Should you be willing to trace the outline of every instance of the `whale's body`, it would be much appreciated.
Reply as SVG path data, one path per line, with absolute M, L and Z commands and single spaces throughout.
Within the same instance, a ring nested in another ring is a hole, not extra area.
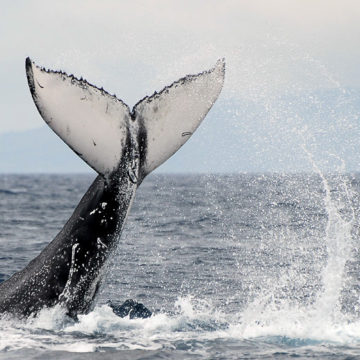
M 50 244 L 22 270 L 0 285 L 0 313 L 8 313 L 21 317 L 26 317 L 46 307 L 62 306 L 70 316 L 86 313 L 90 310 L 102 280 L 106 263 L 116 246 L 137 189 L 146 175 L 160 165 L 183 145 L 196 129 L 218 97 L 224 81 L 224 62 L 220 60 L 212 70 L 183 78 L 157 93 L 138 102 L 131 111 L 122 101 L 87 82 L 61 72 L 49 71 L 38 67 L 27 58 L 26 70 L 32 97 L 43 119 L 74 151 L 99 173 L 64 227 Z

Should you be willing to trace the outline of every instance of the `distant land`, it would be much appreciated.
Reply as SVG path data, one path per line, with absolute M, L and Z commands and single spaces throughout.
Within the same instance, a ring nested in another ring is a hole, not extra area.
M 313 160 L 325 171 L 338 171 L 343 162 L 346 171 L 360 171 L 360 91 L 350 90 L 345 92 L 338 89 L 328 91 L 324 90 L 313 93 L 306 93 L 269 99 L 269 102 L 257 102 L 243 99 L 234 101 L 219 99 L 198 129 L 187 143 L 171 158 L 155 171 L 159 173 L 234 173 L 291 172 L 314 171 Z M 42 120 L 38 114 L 40 128 L 20 132 L 0 133 L 0 173 L 81 173 L 94 171 L 85 163 L 45 125 L 41 126 Z M 308 154 L 304 151 L 306 147 Z
M 228 109 L 221 101 L 219 106 L 215 105 L 198 129 L 190 139 L 177 153 L 156 170 L 160 173 L 216 173 L 237 172 L 241 169 L 248 168 L 248 157 L 238 156 L 234 150 L 242 147 L 243 142 L 236 135 L 235 129 L 231 129 L 231 124 L 235 120 L 228 115 Z M 20 132 L 0 133 L 0 173 L 79 173 L 94 172 L 91 168 L 83 161 L 47 126 L 43 125 L 37 128 Z M 236 164 L 231 164 L 232 158 L 236 159 Z M 238 164 L 242 157 L 244 163 Z M 43 121 L 39 119 L 39 125 Z M 242 155 L 247 152 L 242 151 Z
M 94 171 L 82 160 L 49 128 L 45 125 L 38 128 L 19 132 L 0 133 L 0 173 L 6 174 L 29 173 L 88 173 Z M 188 142 L 169 160 L 158 169 L 157 172 L 172 173 L 226 172 L 226 166 L 219 166 L 219 162 L 225 164 L 222 160 L 222 153 L 214 145 L 217 143 L 211 139 L 211 123 L 219 121 L 221 124 L 219 117 L 222 115 L 218 111 L 210 114 Z
M 21 132 L 4 133 L 0 135 L 0 173 L 7 173 L 11 174 L 22 173 L 88 173 L 94 171 L 81 159 L 48 127 L 42 125 L 42 127 Z M 167 162 L 160 167 L 158 171 L 163 172 L 177 172 L 181 173 L 196 172 L 209 172 L 205 163 L 207 160 L 207 156 L 211 157 L 207 148 L 202 155 L 201 150 L 205 144 L 197 144 L 189 140 L 189 143 L 184 145 L 180 154 L 176 154 Z

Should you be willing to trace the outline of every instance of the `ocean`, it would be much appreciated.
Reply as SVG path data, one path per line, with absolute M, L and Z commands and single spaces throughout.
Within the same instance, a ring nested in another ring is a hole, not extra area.
M 0 359 L 275 359 L 299 358 L 348 359 L 360 358 L 360 255 L 359 250 L 360 174 L 325 174 L 315 171 L 307 174 L 168 175 L 158 174 L 149 176 L 139 189 L 117 249 L 108 267 L 106 281 L 102 287 L 94 308 L 89 314 L 79 316 L 78 323 L 65 318 L 55 309 L 45 309 L 37 317 L 22 321 L 6 317 L 0 320 Z M 51 241 L 64 224 L 96 175 L 0 175 L 0 282 L 5 280 L 24 267 Z M 108 305 L 108 301 L 122 302 L 131 298 L 143 304 L 154 313 L 149 319 L 130 319 L 117 317 Z

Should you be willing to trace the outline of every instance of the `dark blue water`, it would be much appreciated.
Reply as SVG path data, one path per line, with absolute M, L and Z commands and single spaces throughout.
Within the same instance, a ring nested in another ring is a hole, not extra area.
M 24 322 L 8 319 L 0 320 L 0 359 L 205 359 L 308 358 L 312 357 L 349 359 L 360 357 L 359 217 L 360 205 L 360 175 L 324 175 L 320 173 L 296 175 L 194 175 L 190 176 L 154 175 L 146 179 L 138 191 L 130 216 L 93 312 L 81 317 L 78 323 L 69 322 L 56 310 L 45 310 L 37 317 Z M 10 176 L 0 175 L 0 281 L 4 280 L 23 267 L 43 249 L 62 227 L 95 175 L 44 175 Z M 155 313 L 151 318 L 134 320 L 117 318 L 106 304 L 107 300 L 124 301 L 129 297 L 143 303 Z

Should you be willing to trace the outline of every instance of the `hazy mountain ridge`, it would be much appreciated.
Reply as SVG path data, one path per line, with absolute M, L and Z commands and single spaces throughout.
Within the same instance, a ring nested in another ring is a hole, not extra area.
M 339 89 L 321 90 L 314 92 L 300 92 L 279 96 L 250 99 L 219 99 L 190 140 L 171 158 L 161 166 L 157 172 L 170 173 L 226 173 L 249 172 L 294 172 L 309 171 L 313 169 L 303 148 L 304 144 L 324 170 L 337 171 L 339 160 L 344 160 L 346 171 L 360 171 L 360 89 Z M 45 125 L 39 128 L 26 131 L 0 134 L 0 173 L 69 173 L 92 172 L 93 170 L 86 164 L 61 140 Z

